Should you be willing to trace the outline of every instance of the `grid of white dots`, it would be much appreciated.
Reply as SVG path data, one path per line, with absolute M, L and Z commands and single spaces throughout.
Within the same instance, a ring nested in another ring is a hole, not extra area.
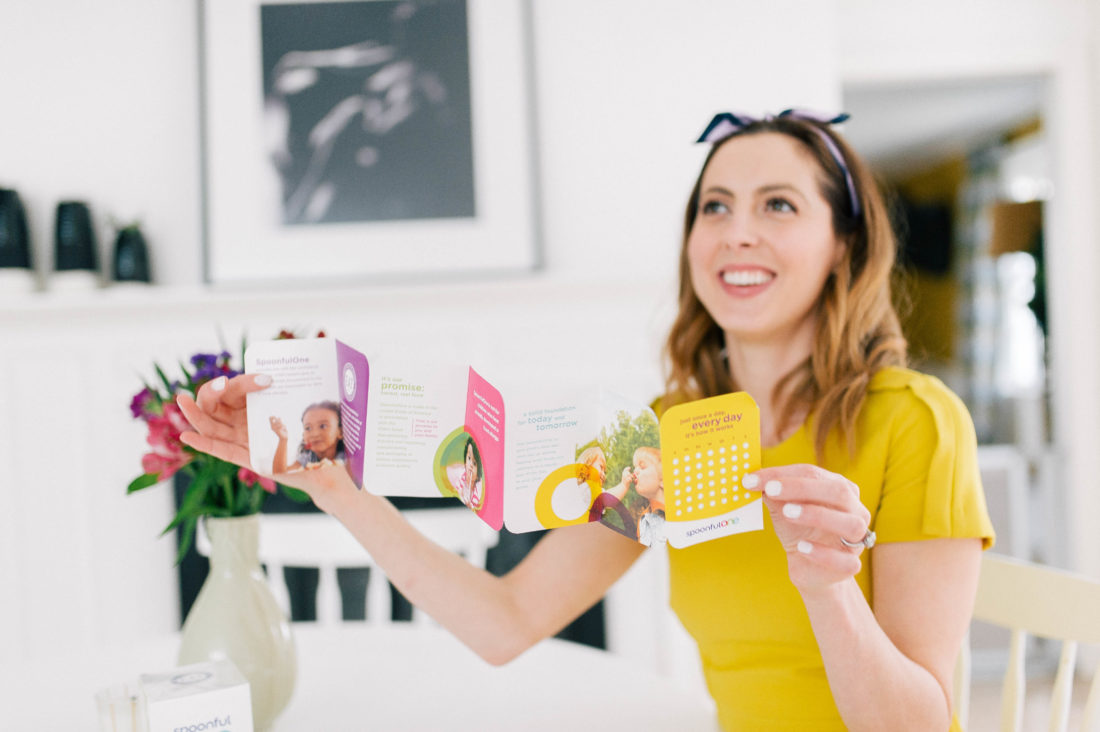
M 674 479 L 675 514 L 679 516 L 696 511 L 703 511 L 707 508 L 741 500 L 742 496 L 736 492 L 736 486 L 740 481 L 737 459 L 742 459 L 741 468 L 749 471 L 751 457 L 749 442 L 745 441 L 740 446 L 736 445 L 701 448 L 672 459 L 672 465 L 677 466 L 673 471 Z M 745 500 L 751 500 L 752 494 L 747 492 L 742 495 Z M 727 449 L 731 457 L 727 461 Z M 714 456 L 718 456 L 717 465 Z

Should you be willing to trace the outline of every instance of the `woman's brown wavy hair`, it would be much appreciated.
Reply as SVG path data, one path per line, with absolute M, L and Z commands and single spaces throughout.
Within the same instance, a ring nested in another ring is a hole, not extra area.
M 838 136 L 826 127 L 798 119 L 777 118 L 753 123 L 731 137 L 771 132 L 791 136 L 810 151 L 820 170 L 821 193 L 831 208 L 834 234 L 845 244 L 843 259 L 828 277 L 818 302 L 819 316 L 813 350 L 809 358 L 781 378 L 772 396 L 779 408 L 779 427 L 786 428 L 795 415 L 805 410 L 813 421 L 816 452 L 820 457 L 834 428 L 853 450 L 855 425 L 871 376 L 882 367 L 906 365 L 906 345 L 891 298 L 891 281 L 896 259 L 897 245 L 887 206 L 867 164 Z M 668 370 L 663 406 L 735 391 L 739 388 L 724 355 L 725 335 L 697 297 L 691 283 L 687 244 L 698 211 L 702 178 L 712 157 L 729 138 L 713 145 L 693 189 L 686 208 L 681 251 L 678 313 L 665 346 Z M 829 135 L 848 164 L 862 212 L 853 217 L 844 174 L 819 135 Z

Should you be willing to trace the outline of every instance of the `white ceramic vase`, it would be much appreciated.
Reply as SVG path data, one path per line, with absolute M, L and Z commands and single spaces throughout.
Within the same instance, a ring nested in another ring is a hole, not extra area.
M 254 723 L 256 730 L 267 730 L 290 700 L 296 677 L 296 652 L 288 620 L 275 601 L 258 560 L 259 518 L 255 515 L 235 518 L 205 518 L 205 526 L 211 544 L 209 573 L 183 626 L 179 660 L 180 665 L 229 657 L 250 682 Z

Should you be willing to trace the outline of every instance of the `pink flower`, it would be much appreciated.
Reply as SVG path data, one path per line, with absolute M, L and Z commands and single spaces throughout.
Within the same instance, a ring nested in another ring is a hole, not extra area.
M 162 480 L 170 477 L 190 461 L 190 457 L 185 454 L 174 457 L 161 455 L 154 452 L 145 454 L 142 458 L 142 467 L 144 472 L 155 474 Z
M 238 470 L 237 477 L 240 482 L 246 485 L 253 485 L 257 483 L 268 493 L 273 494 L 276 492 L 276 485 L 275 481 L 269 478 L 265 478 L 246 468 L 242 467 Z
M 146 440 L 155 453 L 167 457 L 174 456 L 182 452 L 182 446 L 179 440 L 179 431 L 173 429 L 169 419 L 162 417 L 149 419 L 149 429 Z
M 163 410 L 163 416 L 168 419 L 175 431 L 175 437 L 178 437 L 180 432 L 191 429 L 190 425 L 177 404 L 173 401 L 165 404 Z
M 168 478 L 193 458 L 185 449 L 179 439 L 181 431 L 190 427 L 175 403 L 165 403 L 162 415 L 147 418 L 148 434 L 146 439 L 153 451 L 143 457 L 142 462 L 145 472 L 158 474 L 161 479 Z

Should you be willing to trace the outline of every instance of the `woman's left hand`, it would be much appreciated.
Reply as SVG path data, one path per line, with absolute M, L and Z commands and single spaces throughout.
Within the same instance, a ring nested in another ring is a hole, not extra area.
M 859 542 L 869 531 L 870 513 L 860 500 L 859 488 L 845 477 L 807 463 L 758 470 L 743 479 L 742 485 L 747 489 L 761 492 L 777 535 L 787 554 L 790 579 L 800 591 L 819 588 L 845 580 L 855 575 L 861 567 L 860 555 L 864 547 Z M 841 542 L 841 538 L 857 546 L 850 547 Z

